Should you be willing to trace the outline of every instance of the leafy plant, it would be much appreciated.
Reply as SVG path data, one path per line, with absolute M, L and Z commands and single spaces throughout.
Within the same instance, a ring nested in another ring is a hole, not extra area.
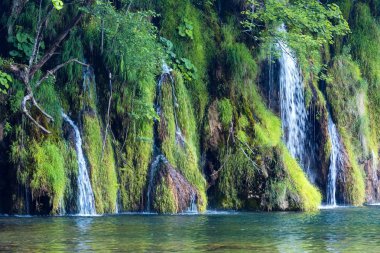
M 7 94 L 7 92 L 10 86 L 10 84 L 13 80 L 11 76 L 8 74 L 0 70 L 0 93 Z
M 173 50 L 174 46 L 172 42 L 164 37 L 160 37 L 160 40 L 164 47 L 165 52 L 166 54 L 166 58 L 168 58 L 171 62 L 172 67 L 180 71 L 186 81 L 191 81 L 197 78 L 197 69 L 195 66 L 189 59 L 185 58 L 178 58 L 176 54 L 175 54 Z
M 193 23 L 189 20 L 186 18 L 184 18 L 182 23 L 178 26 L 178 31 L 179 35 L 183 37 L 187 37 L 193 40 Z
M 286 42 L 296 53 L 300 62 L 301 66 L 306 67 L 313 61 L 312 67 L 307 67 L 317 75 L 322 66 L 318 64 L 320 55 L 319 50 L 327 44 L 332 44 L 335 36 L 341 36 L 347 34 L 350 30 L 348 24 L 344 18 L 339 8 L 336 4 L 323 4 L 319 1 L 315 0 L 301 0 L 289 1 L 265 0 L 261 1 L 253 0 L 248 0 L 249 4 L 255 8 L 242 12 L 246 16 L 246 20 L 242 22 L 243 26 L 253 35 L 255 39 L 267 44 L 268 46 L 280 41 Z M 283 23 L 285 29 L 279 29 Z
M 54 6 L 55 9 L 60 10 L 63 8 L 63 1 L 61 0 L 52 0 L 52 2 Z
M 8 38 L 8 42 L 13 44 L 13 45 L 16 49 L 9 52 L 10 56 L 20 58 L 26 60 L 31 56 L 33 49 L 34 42 L 34 38 L 29 34 L 20 30 L 16 33 L 16 35 L 15 36 L 11 36 Z M 40 49 L 44 49 L 45 47 L 43 41 L 40 45 Z

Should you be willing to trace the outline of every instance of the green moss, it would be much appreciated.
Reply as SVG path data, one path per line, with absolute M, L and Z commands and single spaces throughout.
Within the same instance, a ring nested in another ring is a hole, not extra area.
M 358 206 L 363 204 L 365 200 L 365 175 L 363 170 L 359 167 L 357 159 L 351 144 L 351 140 L 344 129 L 340 128 L 339 130 L 341 135 L 348 158 L 349 162 L 348 166 L 346 167 L 347 171 L 347 174 L 345 178 L 345 186 L 346 188 L 344 193 L 348 203 Z
M 196 187 L 198 192 L 201 205 L 197 206 L 200 211 L 205 211 L 207 205 L 206 190 L 206 183 L 199 166 L 199 141 L 197 133 L 196 122 L 191 101 L 189 96 L 189 92 L 185 86 L 179 73 L 175 73 L 174 87 L 178 106 L 174 106 L 172 86 L 169 82 L 164 83 L 162 87 L 163 100 L 162 101 L 162 110 L 163 116 L 160 121 L 159 134 L 162 139 L 162 151 L 172 166 L 179 170 L 188 181 L 191 184 Z M 175 114 L 177 114 L 178 126 L 180 127 L 183 138 L 183 144 L 179 136 L 176 135 Z
M 118 186 L 115 165 L 114 155 L 109 135 L 102 155 L 102 149 L 103 141 L 101 127 L 98 117 L 85 114 L 83 117 L 83 133 L 84 147 L 90 168 L 91 181 L 95 198 L 95 205 L 98 213 L 111 212 L 115 211 Z
M 177 211 L 174 199 L 174 195 L 172 191 L 169 188 L 167 184 L 169 184 L 166 182 L 162 182 L 158 184 L 157 184 L 155 188 L 155 196 L 156 196 L 153 203 L 154 210 L 155 210 L 159 213 L 176 213 Z
M 189 1 L 163 0 L 159 0 L 157 6 L 161 6 L 158 11 L 161 15 L 160 26 L 160 34 L 166 38 L 173 42 L 175 52 L 179 58 L 185 57 L 193 63 L 197 69 L 197 73 L 198 77 L 190 82 L 186 82 L 186 85 L 190 93 L 191 100 L 195 109 L 197 122 L 200 123 L 203 118 L 206 105 L 208 101 L 207 91 L 208 77 L 208 66 L 214 51 L 215 43 L 212 36 L 217 28 L 213 22 L 213 26 L 210 26 L 210 21 L 206 19 L 212 17 L 208 12 L 206 16 Z M 192 39 L 181 36 L 177 28 L 183 24 L 184 20 L 192 24 Z
M 248 197 L 247 194 L 248 192 L 253 190 L 254 178 L 256 173 L 255 169 L 252 165 L 252 163 L 244 154 L 241 149 L 234 151 L 225 149 L 221 154 L 220 159 L 223 165 L 220 171 L 219 179 L 217 187 L 218 191 L 219 199 L 219 207 L 225 209 L 241 209 L 245 207 L 245 202 Z
M 142 116 L 146 112 L 144 105 L 148 105 L 152 109 L 155 93 L 155 79 L 148 74 L 147 77 L 139 83 L 130 83 L 136 87 L 136 93 L 131 90 L 126 90 L 119 102 L 121 108 L 119 112 L 122 119 L 125 120 L 125 126 L 127 133 L 127 138 L 125 141 L 125 148 L 119 156 L 122 168 L 119 173 L 120 185 L 120 197 L 123 210 L 130 210 L 135 211 L 140 210 L 144 196 L 144 191 L 147 180 L 147 176 L 153 148 L 153 122 L 152 118 Z M 125 108 L 129 108 L 128 113 L 124 112 Z M 141 103 L 134 103 L 138 101 Z
M 41 143 L 33 142 L 31 146 L 33 161 L 33 167 L 32 177 L 30 185 L 31 189 L 33 192 L 34 197 L 45 195 L 45 194 L 51 198 L 52 206 L 52 213 L 58 212 L 59 202 L 63 199 L 66 183 L 66 176 L 64 164 L 65 164 L 64 156 L 62 155 L 62 151 L 60 147 L 50 141 L 45 141 Z
M 366 92 L 367 94 L 367 84 L 363 79 L 358 65 L 351 58 L 349 54 L 337 55 L 333 60 L 332 66 L 329 70 L 330 80 L 328 80 L 326 89 L 327 97 L 329 101 L 338 126 L 345 128 L 348 135 L 350 135 L 357 155 L 363 157 L 367 156 L 369 149 L 374 149 L 376 141 L 372 138 L 370 133 Z
M 233 118 L 233 108 L 231 103 L 229 99 L 224 98 L 224 99 L 218 101 L 218 106 L 219 118 L 225 129 L 229 128 Z
M 287 149 L 284 144 L 281 144 L 282 157 L 285 168 L 290 178 L 292 187 L 295 193 L 300 199 L 300 209 L 306 211 L 317 210 L 322 201 L 322 197 L 320 193 L 317 188 L 312 185 L 308 180 L 306 175 L 295 159 L 291 155 Z

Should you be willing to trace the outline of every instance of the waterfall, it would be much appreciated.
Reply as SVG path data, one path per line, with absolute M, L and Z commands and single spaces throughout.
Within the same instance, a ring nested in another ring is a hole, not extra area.
M 172 69 L 163 61 L 162 68 L 162 72 L 156 88 L 156 92 L 155 111 L 160 118 L 162 115 L 161 103 L 162 99 L 162 86 L 169 77 L 170 81 L 172 93 L 173 113 L 175 124 L 175 133 L 176 143 L 182 145 L 185 143 L 185 139 L 179 126 L 177 114 L 176 110 L 179 106 L 175 91 L 174 83 L 174 79 L 171 73 Z M 167 159 L 162 153 L 161 149 L 159 145 L 158 134 L 158 122 L 159 121 L 155 120 L 154 139 L 153 156 L 154 158 L 150 166 L 149 171 L 149 179 L 147 193 L 147 200 L 146 211 L 150 213 L 152 202 L 151 197 L 154 185 L 154 181 L 155 175 L 160 166 L 161 163 L 168 163 Z M 195 201 L 194 204 L 196 206 Z
M 339 169 L 342 165 L 343 161 L 342 156 L 341 150 L 342 151 L 340 139 L 338 132 L 335 125 L 332 120 L 331 116 L 329 114 L 328 119 L 328 130 L 330 138 L 331 144 L 330 164 L 329 168 L 327 184 L 327 204 L 332 206 L 336 206 L 336 184 L 337 174 Z
M 175 127 L 176 133 L 175 131 L 176 139 L 176 143 L 179 144 L 183 145 L 185 142 L 185 140 L 181 130 L 179 126 L 178 120 L 177 111 L 176 111 L 179 106 L 175 91 L 175 85 L 174 87 L 175 82 L 173 77 L 171 73 L 172 69 L 164 62 L 162 66 L 162 71 L 160 79 L 158 83 L 158 87 L 159 91 L 158 92 L 159 98 L 158 102 L 161 100 L 162 96 L 162 90 L 161 92 L 162 85 L 167 77 L 171 78 L 170 79 L 171 88 L 172 92 L 173 114 L 175 123 Z M 160 109 L 159 105 L 155 105 L 159 107 Z
M 298 160 L 301 166 L 307 174 L 310 180 L 313 182 L 315 181 L 309 163 L 313 155 L 307 138 L 308 124 L 308 119 L 305 104 L 304 92 L 302 76 L 293 51 L 282 41 L 279 41 L 277 45 L 280 51 L 279 66 L 280 64 L 280 75 L 279 79 L 280 85 L 280 101 L 281 111 L 282 127 L 284 135 L 283 139 L 292 156 Z M 284 26 L 279 30 L 285 31 Z
M 198 210 L 196 202 L 196 194 L 194 193 L 192 193 L 190 201 L 190 203 L 189 207 L 186 212 L 189 213 L 198 213 Z
M 79 129 L 74 123 L 66 114 L 62 112 L 62 116 L 65 121 L 70 124 L 70 126 L 74 129 L 75 135 L 75 147 L 77 155 L 78 165 L 79 168 L 77 181 L 78 187 L 78 214 L 83 215 L 92 215 L 96 214 L 94 196 L 91 185 L 87 169 L 86 160 L 85 162 L 84 153 L 82 147 L 82 141 Z

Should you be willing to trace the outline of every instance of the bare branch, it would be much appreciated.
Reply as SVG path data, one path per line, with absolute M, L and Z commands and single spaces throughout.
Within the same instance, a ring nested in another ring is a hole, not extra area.
M 50 70 L 48 70 L 46 74 L 35 84 L 35 88 L 39 87 L 43 81 L 45 81 L 50 75 L 52 76 L 60 69 L 69 64 L 74 62 L 84 66 L 88 67 L 89 65 L 78 60 L 74 58 L 69 60 L 64 63 L 58 65 L 54 68 Z
M 102 151 L 101 160 L 103 159 L 104 151 L 107 137 L 108 133 L 108 130 L 110 122 L 110 110 L 112 98 L 112 75 L 110 71 L 109 74 L 109 82 L 110 94 L 108 104 L 107 117 L 107 121 L 106 125 L 105 134 L 103 140 Z
M 83 16 L 83 12 L 81 12 L 75 16 L 72 21 L 65 29 L 57 38 L 49 49 L 41 59 L 41 60 L 31 67 L 29 75 L 31 77 L 52 57 L 62 41 L 65 39 L 68 34 L 79 22 L 82 18 Z
M 52 133 L 51 132 L 38 123 L 30 114 L 26 106 L 26 104 L 29 100 L 34 99 L 32 94 L 29 94 L 25 96 L 22 101 L 22 110 L 25 115 L 39 128 L 45 133 L 48 134 Z M 39 108 L 38 106 L 37 108 Z M 34 102 L 33 103 L 34 105 Z M 51 116 L 50 117 L 51 119 Z
M 49 9 L 48 9 L 47 13 L 41 21 L 41 8 L 42 0 L 40 2 L 39 19 L 37 25 L 35 41 L 34 42 L 32 54 L 29 60 L 29 68 L 27 69 L 31 69 L 32 65 L 35 60 L 37 56 L 38 49 L 40 45 L 42 38 L 42 29 L 46 26 L 48 18 L 49 18 L 53 9 L 53 5 L 49 5 Z

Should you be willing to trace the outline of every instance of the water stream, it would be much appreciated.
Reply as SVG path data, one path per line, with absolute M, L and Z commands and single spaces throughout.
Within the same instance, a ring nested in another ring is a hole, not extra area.
M 79 168 L 77 181 L 78 187 L 78 215 L 92 215 L 96 214 L 94 195 L 92 189 L 87 169 L 86 160 L 85 162 L 84 153 L 82 147 L 82 141 L 79 129 L 75 124 L 66 114 L 62 112 L 62 116 L 65 121 L 74 129 L 75 135 L 75 147 L 77 155 L 78 164 L 78 168 Z
M 340 139 L 337 129 L 335 125 L 332 120 L 331 116 L 329 114 L 328 119 L 328 130 L 330 138 L 331 144 L 330 164 L 329 168 L 327 184 L 327 189 L 326 193 L 327 193 L 326 199 L 327 201 L 327 205 L 332 206 L 337 206 L 336 197 L 336 182 L 337 176 L 339 169 L 343 166 L 342 151 Z
M 294 54 L 292 50 L 283 41 L 279 41 L 278 46 L 280 53 L 279 63 L 280 71 L 279 75 L 280 91 L 280 101 L 281 111 L 282 127 L 284 135 L 283 139 L 287 147 L 294 158 L 296 158 L 301 166 L 307 174 L 310 181 L 314 183 L 315 177 L 310 167 L 310 161 L 313 156 L 307 136 L 308 126 L 308 117 L 305 102 L 303 82 L 301 72 Z M 283 26 L 281 30 L 286 31 Z

